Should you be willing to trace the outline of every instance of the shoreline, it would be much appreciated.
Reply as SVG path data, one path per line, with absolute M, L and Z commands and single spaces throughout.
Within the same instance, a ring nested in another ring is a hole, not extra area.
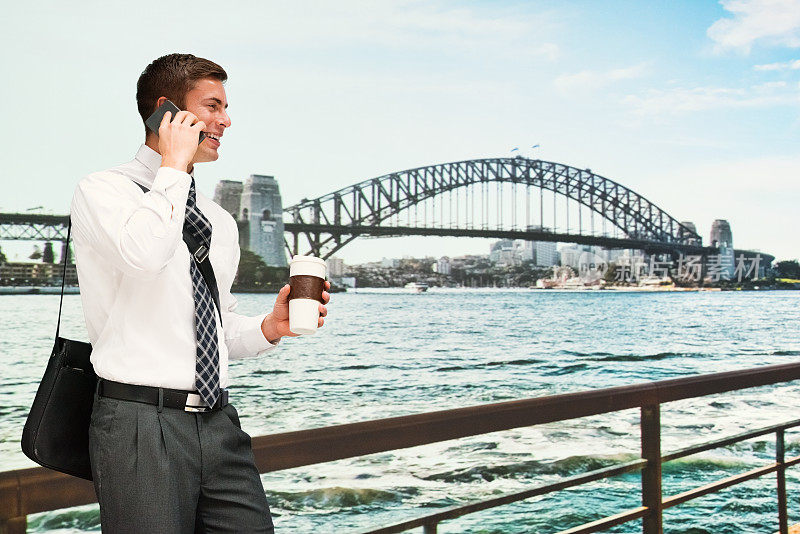
M 456 287 L 432 286 L 428 292 L 453 291 L 465 290 L 474 291 L 524 291 L 547 292 L 610 292 L 614 293 L 625 292 L 651 293 L 686 292 L 714 292 L 737 291 L 757 292 L 772 291 L 791 291 L 797 289 L 781 287 L 766 287 L 752 288 L 734 287 L 730 288 L 710 287 L 674 287 L 662 288 L 656 287 L 616 286 L 604 287 L 544 288 L 519 286 L 509 287 Z M 0 296 L 27 295 L 60 295 L 61 291 L 60 286 L 0 286 Z M 369 287 L 347 288 L 335 286 L 330 292 L 334 293 L 367 291 L 372 292 L 377 291 L 408 292 L 403 286 L 379 287 Z M 273 287 L 241 288 L 233 288 L 231 292 L 235 294 L 264 294 L 277 293 L 282 285 Z M 64 295 L 77 295 L 81 293 L 77 286 L 67 286 L 64 290 Z
M 0 286 L 0 295 L 61 295 L 61 286 Z M 64 289 L 64 294 L 76 295 L 79 294 L 79 290 L 78 286 L 66 286 Z

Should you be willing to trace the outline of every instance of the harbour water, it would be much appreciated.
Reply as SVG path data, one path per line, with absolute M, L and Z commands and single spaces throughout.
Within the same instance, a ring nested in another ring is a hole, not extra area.
M 334 295 L 328 323 L 317 335 L 287 340 L 267 357 L 233 361 L 231 394 L 247 432 L 258 435 L 524 398 L 794 361 L 800 357 L 800 292 L 635 293 L 504 290 L 432 290 L 425 293 L 369 290 Z M 514 430 L 262 475 L 279 533 L 343 532 L 393 522 L 444 507 L 525 489 L 558 478 L 637 457 L 639 444 L 638 410 Z M 58 304 L 58 296 L 18 295 L 0 297 L 0 470 L 32 466 L 19 449 L 21 429 L 52 344 Z M 440 533 L 550 533 L 639 505 L 639 475 L 630 474 L 544 498 L 532 499 L 440 524 Z M 662 449 L 666 451 L 799 417 L 800 383 L 795 382 L 662 405 Z M 665 514 L 665 533 L 774 533 L 777 529 L 775 478 L 768 476 L 668 510 Z M 766 436 L 664 465 L 664 493 L 673 494 L 774 460 L 774 437 Z M 29 532 L 99 532 L 96 505 L 29 516 Z M 79 295 L 66 296 L 62 334 L 85 340 Z M 274 295 L 239 295 L 241 313 L 253 314 L 270 309 Z M 796 467 L 788 472 L 790 523 L 800 522 L 797 508 L 800 474 Z M 787 433 L 787 456 L 800 455 L 800 432 Z M 631 523 L 610 532 L 640 532 L 640 523 Z

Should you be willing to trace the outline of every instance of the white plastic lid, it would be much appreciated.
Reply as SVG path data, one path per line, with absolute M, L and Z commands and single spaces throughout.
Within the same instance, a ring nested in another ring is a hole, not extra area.
M 312 256 L 295 255 L 290 262 L 290 276 L 305 275 L 316 276 L 322 278 L 326 278 L 326 262 L 320 258 Z

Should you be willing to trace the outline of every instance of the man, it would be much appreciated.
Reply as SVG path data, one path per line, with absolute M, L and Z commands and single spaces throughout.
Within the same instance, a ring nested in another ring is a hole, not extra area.
M 143 121 L 169 98 L 183 111 L 165 114 L 157 134 L 148 131 L 134 161 L 85 177 L 76 188 L 71 210 L 76 260 L 86 323 L 93 349 L 92 362 L 100 379 L 90 426 L 90 455 L 104 533 L 274 532 L 269 509 L 252 454 L 250 437 L 240 429 L 237 411 L 227 401 L 228 359 L 262 354 L 274 348 L 282 336 L 292 336 L 288 324 L 288 284 L 280 290 L 271 313 L 252 318 L 234 313 L 237 303 L 230 291 L 240 256 L 236 223 L 226 211 L 195 190 L 194 164 L 216 160 L 225 130 L 231 126 L 224 85 L 228 75 L 218 64 L 187 54 L 172 54 L 157 59 L 144 70 L 137 83 L 137 105 Z M 192 256 L 183 238 L 185 226 L 202 250 L 205 246 L 218 287 L 219 309 L 202 273 L 203 250 Z M 320 303 L 320 327 L 327 309 Z M 207 136 L 198 146 L 200 131 Z

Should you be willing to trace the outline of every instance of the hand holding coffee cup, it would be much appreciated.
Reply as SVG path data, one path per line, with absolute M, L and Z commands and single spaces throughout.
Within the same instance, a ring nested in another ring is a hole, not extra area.
M 311 256 L 294 256 L 290 262 L 290 291 L 288 296 L 289 306 L 289 328 L 292 333 L 309 335 L 315 333 L 318 327 L 320 316 L 320 303 L 324 304 L 323 292 L 326 286 L 326 266 L 324 260 Z

